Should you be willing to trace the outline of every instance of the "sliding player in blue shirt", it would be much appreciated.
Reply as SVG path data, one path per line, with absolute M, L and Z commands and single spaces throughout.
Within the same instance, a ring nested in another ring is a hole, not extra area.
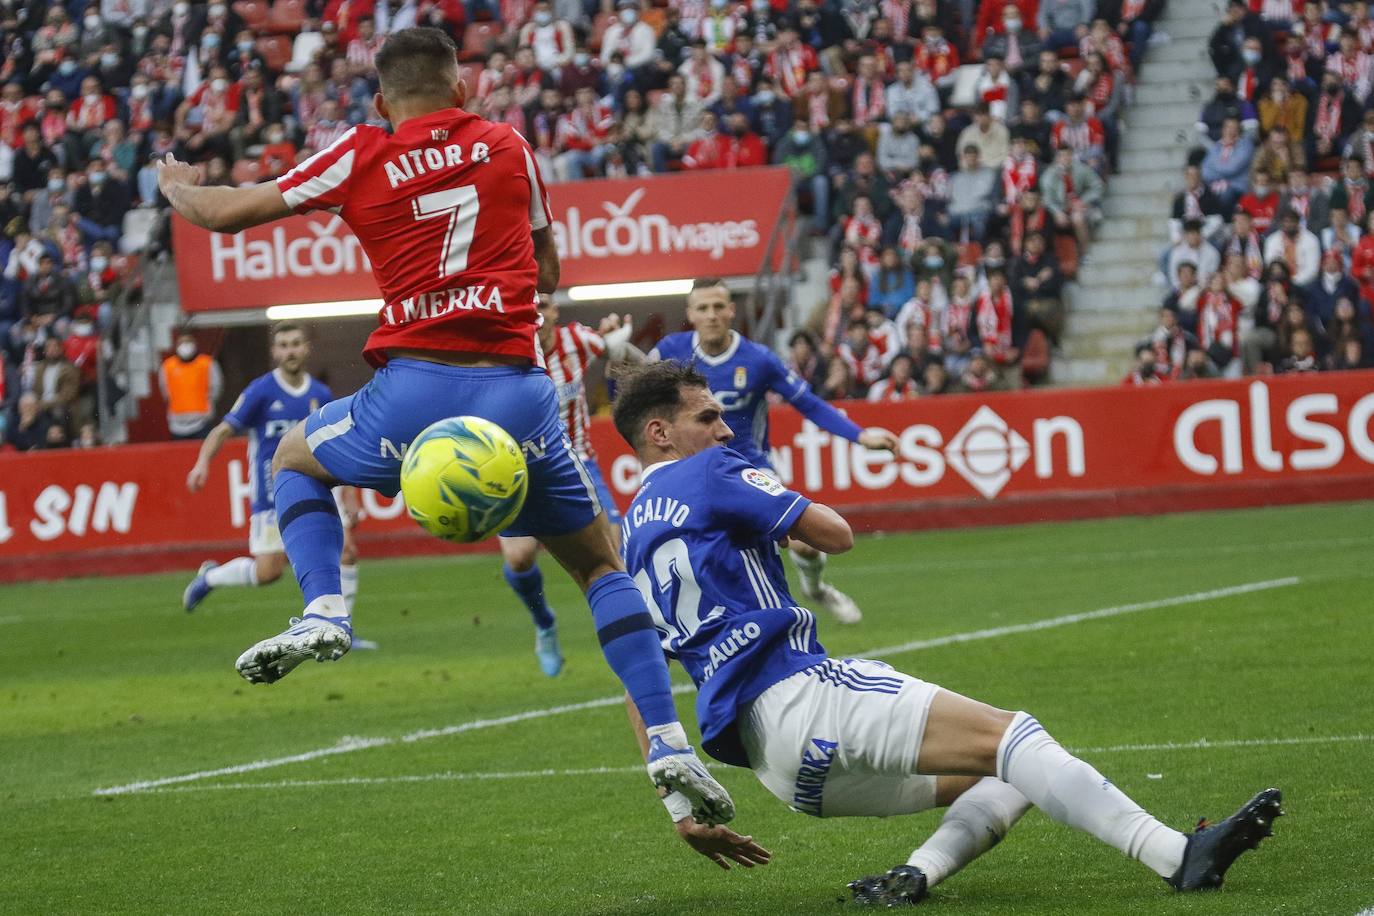
M 1087 763 L 1071 755 L 1028 713 L 999 710 L 869 660 L 829 658 L 815 636 L 815 617 L 792 599 L 775 543 L 801 541 L 831 553 L 851 548 L 852 532 L 838 513 L 782 486 L 735 451 L 727 413 L 698 371 L 671 360 L 650 365 L 620 380 L 614 423 L 644 464 L 643 483 L 621 522 L 626 568 L 645 596 L 666 654 L 679 660 L 699 690 L 696 707 L 705 751 L 726 763 L 751 768 L 771 793 L 798 811 L 820 817 L 898 815 L 949 805 L 940 827 L 906 864 L 850 884 L 856 901 L 892 905 L 917 902 L 934 886 L 998 842 L 1033 803 L 1049 818 L 1091 834 L 1152 869 L 1179 891 L 1219 887 L 1232 861 L 1271 833 L 1272 820 L 1281 814 L 1278 789 L 1262 791 L 1230 818 L 1186 835 L 1160 823 Z M 771 855 L 751 838 L 693 822 L 688 801 L 670 792 L 663 797 L 682 839 L 721 866 L 765 864 Z M 652 746 L 630 702 L 628 709 L 646 755 Z
M 736 310 L 727 288 L 719 278 L 698 278 L 687 296 L 687 317 L 694 331 L 669 334 L 649 353 L 649 360 L 670 359 L 691 364 L 707 378 L 711 390 L 724 409 L 724 421 L 736 436 L 732 446 L 753 465 L 775 476 L 769 456 L 767 393 L 771 391 L 781 395 L 804 416 L 825 431 L 870 449 L 894 450 L 899 443 L 891 432 L 875 429 L 864 430 L 808 389 L 807 383 L 790 371 L 770 348 L 746 339 L 732 328 Z M 798 541 L 790 548 L 805 599 L 828 609 L 840 623 L 857 623 L 862 615 L 854 600 L 823 580 L 827 554 Z

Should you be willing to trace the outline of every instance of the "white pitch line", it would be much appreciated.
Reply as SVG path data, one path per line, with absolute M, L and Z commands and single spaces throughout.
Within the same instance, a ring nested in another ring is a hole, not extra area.
M 1102 747 L 1074 749 L 1074 753 L 1079 754 L 1147 751 L 1198 750 L 1256 747 L 1267 747 L 1362 742 L 1374 741 L 1374 734 L 1356 734 L 1339 736 L 1306 736 L 1289 738 L 1212 740 L 1204 738 L 1186 742 L 1168 742 L 1149 744 L 1130 744 Z
M 576 769 L 550 769 L 515 771 L 448 771 L 436 773 L 373 777 L 346 777 L 327 779 L 307 779 L 172 786 L 147 790 L 147 794 L 218 791 L 309 788 L 341 786 L 363 786 L 443 782 L 490 781 L 643 774 L 642 766 L 624 767 L 596 767 Z M 1374 741 L 1374 735 L 1368 734 L 1333 736 L 1307 736 L 1295 738 L 1198 740 L 1189 742 L 1167 742 L 1151 744 L 1129 744 L 1091 748 L 1069 748 L 1075 754 L 1098 754 L 1124 752 L 1190 750 L 1208 750 L 1363 742 Z M 710 769 L 729 769 L 722 764 L 707 763 Z
M 123 795 L 211 778 L 257 771 L 395 743 L 399 740 L 408 743 L 585 710 L 614 706 L 624 702 L 623 694 L 609 697 L 523 712 L 501 717 L 479 719 L 440 728 L 419 730 L 399 737 L 345 738 L 335 745 L 284 757 L 266 759 L 231 766 L 95 789 L 92 794 L 99 796 Z M 1041 630 L 1148 610 L 1189 604 L 1294 585 L 1301 580 L 1297 577 L 1286 577 L 1133 604 L 1121 605 L 1027 623 L 967 632 L 880 648 L 856 654 L 862 657 L 875 658 L 936 647 Z M 675 694 L 691 692 L 691 685 L 677 685 L 672 689 Z
M 387 737 L 373 738 L 358 738 L 344 737 L 336 745 L 288 756 L 262 760 L 165 778 L 141 781 L 115 787 L 95 789 L 92 793 L 97 796 L 129 794 L 176 784 L 223 776 L 241 774 L 351 752 L 368 748 L 394 744 L 396 739 Z
M 1169 598 L 1115 606 L 1088 612 L 1072 614 L 1025 623 L 986 629 L 920 640 L 881 648 L 862 653 L 863 657 L 876 658 L 913 651 L 1015 634 L 1044 630 L 1091 620 L 1104 619 L 1143 611 L 1177 606 L 1296 585 L 1301 581 L 1298 577 L 1286 577 L 1279 579 L 1251 583 Z

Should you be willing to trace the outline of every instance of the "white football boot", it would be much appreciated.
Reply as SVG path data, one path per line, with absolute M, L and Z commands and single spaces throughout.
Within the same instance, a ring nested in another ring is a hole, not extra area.
M 816 591 L 805 595 L 808 601 L 820 605 L 832 615 L 839 624 L 856 624 L 862 620 L 862 613 L 855 602 L 851 598 L 828 583 L 822 582 Z
M 280 634 L 261 641 L 251 647 L 237 659 L 236 668 L 241 676 L 252 683 L 272 683 L 283 677 L 305 660 L 313 658 L 320 662 L 337 660 L 350 650 L 352 642 L 351 624 L 348 618 L 332 618 L 309 615 L 303 618 L 293 617 L 288 628 Z

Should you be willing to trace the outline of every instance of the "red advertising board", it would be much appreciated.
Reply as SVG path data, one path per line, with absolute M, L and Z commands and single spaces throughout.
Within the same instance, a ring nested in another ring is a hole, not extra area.
M 895 454 L 868 452 L 806 424 L 789 408 L 775 408 L 772 415 L 775 468 L 785 483 L 844 511 L 859 527 L 900 529 L 1374 497 L 1374 371 L 1134 388 L 1083 389 L 924 399 L 897 404 L 850 403 L 843 406 L 857 422 L 893 430 L 902 443 Z M 194 565 L 192 559 L 242 552 L 248 534 L 248 474 L 240 442 L 226 449 L 204 491 L 188 495 L 183 480 L 196 455 L 196 444 L 172 443 L 95 450 L 0 455 L 0 580 Z M 366 491 L 359 539 L 365 556 L 447 550 L 410 523 L 401 504 Z M 593 440 L 608 482 L 623 507 L 637 486 L 638 465 L 605 419 L 594 421 Z
M 763 263 L 769 239 L 790 186 L 788 169 L 770 167 L 632 179 L 578 182 L 551 186 L 550 192 L 563 286 L 709 276 L 754 275 Z M 188 312 L 257 308 L 281 304 L 372 299 L 380 296 L 362 247 L 338 215 L 322 212 L 292 218 L 230 236 L 199 229 L 179 216 L 174 217 L 173 238 L 182 306 Z

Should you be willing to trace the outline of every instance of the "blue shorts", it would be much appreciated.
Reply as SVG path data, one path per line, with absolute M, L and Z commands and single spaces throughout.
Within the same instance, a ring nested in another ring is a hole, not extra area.
M 610 524 L 614 527 L 618 527 L 622 519 L 621 514 L 596 460 L 591 458 L 583 459 L 583 465 L 590 477 L 602 507 L 607 513 Z
M 315 458 L 341 483 L 370 488 L 392 498 L 399 490 L 400 463 L 410 441 L 433 422 L 453 416 L 476 416 L 497 423 L 522 444 L 529 471 L 529 491 L 522 512 L 504 533 L 513 536 L 553 536 L 574 533 L 593 521 L 602 510 L 596 479 L 575 453 L 560 419 L 555 385 L 543 370 L 508 367 L 468 368 L 402 358 L 389 361 L 360 391 L 322 406 L 305 420 L 306 442 Z

